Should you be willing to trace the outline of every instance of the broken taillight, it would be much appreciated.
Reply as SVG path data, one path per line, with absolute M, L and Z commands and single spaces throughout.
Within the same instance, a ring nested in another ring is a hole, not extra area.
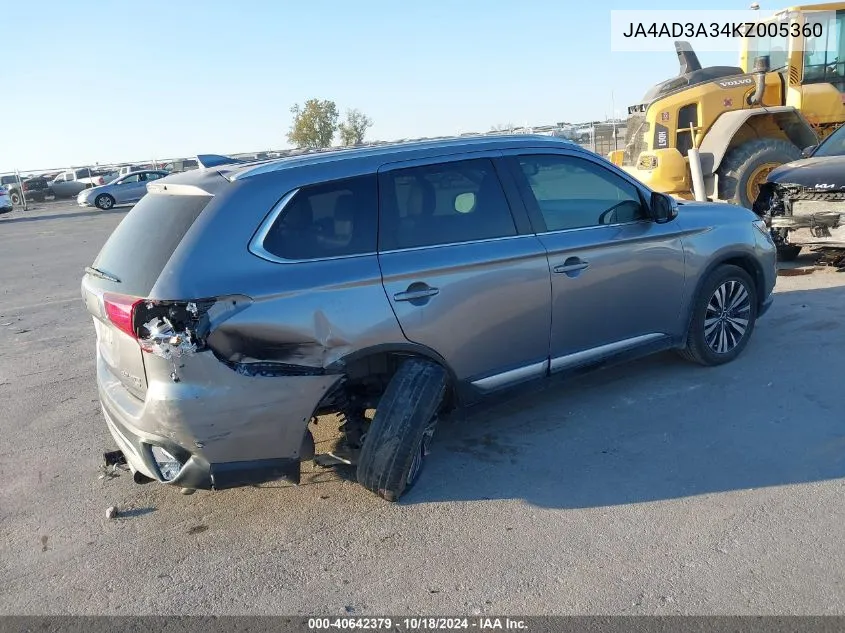
M 111 322 L 120 330 L 137 340 L 137 336 L 133 326 L 134 311 L 136 306 L 141 302 L 141 299 L 114 293 L 103 293 L 103 301 L 106 314 Z

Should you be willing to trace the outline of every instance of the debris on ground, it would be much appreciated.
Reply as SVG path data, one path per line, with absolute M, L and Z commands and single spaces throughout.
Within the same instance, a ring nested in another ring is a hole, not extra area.
M 119 513 L 117 507 L 115 506 L 109 506 L 106 510 L 106 518 L 108 519 L 112 519 L 117 518 Z
M 99 473 L 98 480 L 110 480 L 119 477 L 122 472 L 128 471 L 128 467 L 117 464 L 105 465 L 107 464 L 101 464 L 98 468 Z
M 817 261 L 817 265 L 822 266 L 833 267 L 840 271 L 845 271 L 845 250 L 841 249 L 825 249 L 820 252 L 820 255 Z
M 790 268 L 779 268 L 777 272 L 778 276 L 796 276 L 807 275 L 812 273 L 816 271 L 816 266 L 804 266 L 806 267 Z

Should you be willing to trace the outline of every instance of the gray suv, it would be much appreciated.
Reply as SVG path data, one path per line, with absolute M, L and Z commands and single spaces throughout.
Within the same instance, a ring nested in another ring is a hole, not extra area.
M 650 190 L 601 157 L 553 137 L 499 136 L 440 140 L 315 153 L 265 162 L 210 168 L 169 176 L 148 185 L 149 193 L 123 219 L 84 276 L 81 289 L 97 333 L 97 381 L 106 424 L 139 483 L 155 480 L 188 489 L 222 489 L 282 478 L 299 482 L 300 462 L 316 458 L 310 423 L 326 413 L 342 416 L 343 439 L 333 456 L 356 466 L 359 483 L 389 501 L 397 500 L 416 480 L 438 419 L 496 392 L 526 383 L 671 348 L 703 366 L 731 362 L 747 345 L 757 318 L 769 307 L 776 276 L 775 249 L 765 223 L 749 210 L 725 204 L 679 202 Z

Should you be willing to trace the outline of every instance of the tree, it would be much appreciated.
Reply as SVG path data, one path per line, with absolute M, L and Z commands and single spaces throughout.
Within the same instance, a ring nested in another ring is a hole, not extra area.
M 341 144 L 347 146 L 361 144 L 364 140 L 367 129 L 373 125 L 373 121 L 358 109 L 347 110 L 345 122 L 339 124 L 339 129 L 341 140 Z
M 300 148 L 323 148 L 331 146 L 332 140 L 337 129 L 337 124 L 339 116 L 336 105 L 332 100 L 308 99 L 302 107 L 296 103 L 291 109 L 294 118 L 287 136 L 288 141 Z

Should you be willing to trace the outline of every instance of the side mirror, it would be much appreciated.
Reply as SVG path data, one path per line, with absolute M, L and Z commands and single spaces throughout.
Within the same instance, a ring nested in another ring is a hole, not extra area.
M 808 158 L 812 156 L 815 151 L 817 147 L 817 145 L 813 145 L 806 147 L 802 150 L 801 154 L 802 158 Z
M 665 223 L 670 221 L 677 217 L 677 207 L 673 199 L 668 195 L 653 191 L 650 203 L 652 218 L 656 223 Z

